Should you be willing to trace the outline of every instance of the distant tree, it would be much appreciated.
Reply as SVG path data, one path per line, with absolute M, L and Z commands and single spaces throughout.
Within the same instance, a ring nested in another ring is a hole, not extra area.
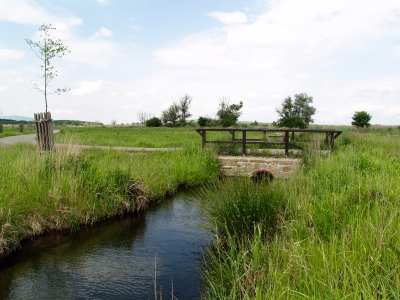
M 25 39 L 26 42 L 31 48 L 36 55 L 42 62 L 40 66 L 41 70 L 43 74 L 40 76 L 44 81 L 44 87 L 43 87 L 36 83 L 33 83 L 33 88 L 43 93 L 45 100 L 45 108 L 46 114 L 48 107 L 47 96 L 50 94 L 60 94 L 61 92 L 65 92 L 70 89 L 64 88 L 58 88 L 53 92 L 49 92 L 50 85 L 53 80 L 57 76 L 57 71 L 53 71 L 55 66 L 51 65 L 51 60 L 56 57 L 62 57 L 69 52 L 68 47 L 63 45 L 60 39 L 54 40 L 50 37 L 49 30 L 55 30 L 56 28 L 51 27 L 51 23 L 50 25 L 44 24 L 39 27 L 41 41 L 35 42 L 30 39 Z
M 205 117 L 200 116 L 198 119 L 197 124 L 202 127 L 206 126 L 207 120 L 207 118 Z
M 355 112 L 352 118 L 353 122 L 352 121 L 352 125 L 355 125 L 358 129 L 358 127 L 362 127 L 362 129 L 365 125 L 367 128 L 370 127 L 371 124 L 368 122 L 371 120 L 372 116 L 365 111 L 358 111 L 360 112 Z
M 219 110 L 217 111 L 218 123 L 224 127 L 228 127 L 234 125 L 238 120 L 241 114 L 241 110 L 243 106 L 243 102 L 241 101 L 237 104 L 230 104 L 230 99 L 226 97 L 222 97 L 220 100 L 219 106 Z
M 144 110 L 137 112 L 137 116 L 138 118 L 140 123 L 144 125 L 146 124 L 146 121 L 153 117 L 154 117 L 154 115 Z
M 204 117 L 200 116 L 197 121 L 197 124 L 202 127 L 207 126 L 207 127 L 216 126 L 217 124 L 217 120 L 214 118 L 208 116 Z
M 258 126 L 260 124 L 255 120 L 254 122 L 249 125 L 255 126 Z
M 192 97 L 187 94 L 182 97 L 181 98 L 179 103 L 175 102 L 166 110 L 163 111 L 161 115 L 161 119 L 164 124 L 168 124 L 177 125 L 179 121 L 180 125 L 181 125 L 185 124 L 187 120 L 191 115 L 189 111 L 191 105 L 192 99 Z
M 146 127 L 160 127 L 162 125 L 162 121 L 158 118 L 156 117 L 154 117 L 146 121 Z
M 179 109 L 178 118 L 179 116 L 179 121 L 183 123 L 187 121 L 187 117 L 188 118 L 192 116 L 192 114 L 190 114 L 189 110 L 191 106 L 192 101 L 192 97 L 187 94 L 184 95 L 184 96 L 180 98 Z
M 297 127 L 303 129 L 308 127 L 309 123 L 313 123 L 312 116 L 316 113 L 316 109 L 310 105 L 313 101 L 313 97 L 308 96 L 305 92 L 294 96 L 295 100 L 292 101 L 291 97 L 287 97 L 282 103 L 281 108 L 277 108 L 276 111 L 280 117 L 276 123 L 278 127 L 286 127 L 293 128 Z
M 175 124 L 179 119 L 179 113 L 180 109 L 178 104 L 175 101 L 168 109 L 162 112 L 161 117 L 162 122 L 165 123 L 165 124 L 171 122 L 169 123 Z

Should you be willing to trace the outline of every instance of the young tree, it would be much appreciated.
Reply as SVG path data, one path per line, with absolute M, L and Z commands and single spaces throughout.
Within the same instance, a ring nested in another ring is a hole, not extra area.
M 234 125 L 238 120 L 241 114 L 241 110 L 243 106 L 243 102 L 241 101 L 237 104 L 230 104 L 230 99 L 226 97 L 222 97 L 220 100 L 219 106 L 219 110 L 217 111 L 218 123 L 224 127 L 228 127 Z
M 50 94 L 60 94 L 61 92 L 65 92 L 70 89 L 64 88 L 58 88 L 52 92 L 49 91 L 50 85 L 53 80 L 57 75 L 57 71 L 54 70 L 54 66 L 51 64 L 51 60 L 56 57 L 60 58 L 69 52 L 68 47 L 63 45 L 60 39 L 55 40 L 50 37 L 49 30 L 55 30 L 56 28 L 51 27 L 51 23 L 50 25 L 44 24 L 39 27 L 40 36 L 41 40 L 35 42 L 30 39 L 25 39 L 26 42 L 31 48 L 36 55 L 42 62 L 40 66 L 42 73 L 41 78 L 43 78 L 44 83 L 44 87 L 43 87 L 36 83 L 33 84 L 33 88 L 43 93 L 45 98 L 45 110 L 47 114 L 48 105 L 47 96 Z
M 352 118 L 353 120 L 352 125 L 355 125 L 358 129 L 358 127 L 362 127 L 362 129 L 365 125 L 367 128 L 370 127 L 371 124 L 368 122 L 371 120 L 372 116 L 365 111 L 361 111 L 359 112 L 355 112 Z
M 297 127 L 303 129 L 308 127 L 309 123 L 313 123 L 312 115 L 316 114 L 316 109 L 310 105 L 313 101 L 313 97 L 308 96 L 305 92 L 294 96 L 295 100 L 292 101 L 291 97 L 287 97 L 282 103 L 281 108 L 277 108 L 276 111 L 280 117 L 276 122 L 279 127 L 286 127 L 293 128 Z

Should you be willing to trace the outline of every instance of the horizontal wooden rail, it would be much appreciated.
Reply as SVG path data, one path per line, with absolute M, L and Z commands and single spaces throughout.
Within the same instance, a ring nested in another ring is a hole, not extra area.
M 325 133 L 325 144 L 329 146 L 332 151 L 334 148 L 334 140 L 343 132 L 338 130 L 324 129 L 267 129 L 262 128 L 252 129 L 248 129 L 204 128 L 199 128 L 195 130 L 202 136 L 202 148 L 204 149 L 206 143 L 219 143 L 238 144 L 242 144 L 243 155 L 246 155 L 246 145 L 249 144 L 272 145 L 285 145 L 285 155 L 288 156 L 289 154 L 289 148 L 293 148 L 303 150 L 303 148 L 290 142 L 289 137 L 289 133 L 291 133 L 292 140 L 293 142 L 296 133 L 301 133 L 305 132 L 310 133 Z M 231 133 L 232 139 L 224 141 L 212 140 L 207 140 L 207 132 L 218 132 L 227 132 Z M 281 142 L 271 142 L 265 141 L 267 132 L 284 133 L 280 135 L 270 136 L 268 137 L 281 138 L 284 140 Z M 247 132 L 262 132 L 264 140 L 260 139 L 246 139 Z M 236 132 L 242 132 L 242 138 L 236 139 Z M 309 141 L 315 141 L 314 139 Z M 301 142 L 305 142 L 304 140 Z

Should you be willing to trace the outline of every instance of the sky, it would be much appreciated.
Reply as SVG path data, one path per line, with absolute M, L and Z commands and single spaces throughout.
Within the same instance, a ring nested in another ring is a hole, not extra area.
M 371 124 L 400 125 L 400 0 L 394 0 L 186 0 L 0 0 L 0 110 L 3 116 L 12 115 L 30 116 L 45 109 L 44 95 L 32 88 L 34 84 L 42 85 L 40 61 L 24 39 L 39 40 L 38 27 L 44 23 L 52 25 L 51 36 L 60 40 L 71 52 L 60 59 L 55 57 L 52 62 L 58 75 L 52 83 L 53 90 L 66 87 L 70 89 L 67 93 L 49 95 L 48 103 L 53 119 L 65 119 L 123 123 L 138 122 L 138 111 L 145 111 L 157 117 L 174 102 L 186 94 L 192 96 L 191 118 L 196 119 L 200 116 L 215 116 L 220 99 L 225 96 L 233 103 L 243 102 L 241 121 L 273 122 L 279 118 L 276 111 L 286 97 L 304 92 L 313 98 L 313 105 L 317 110 L 314 119 L 316 124 L 329 125 L 350 125 L 355 111 L 367 111 L 372 117 Z

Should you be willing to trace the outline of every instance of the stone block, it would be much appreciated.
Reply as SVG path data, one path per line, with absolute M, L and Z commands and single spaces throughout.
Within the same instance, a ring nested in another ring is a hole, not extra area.
M 290 172 L 292 170 L 292 166 L 286 165 L 287 166 L 282 166 L 282 171 L 285 172 Z

